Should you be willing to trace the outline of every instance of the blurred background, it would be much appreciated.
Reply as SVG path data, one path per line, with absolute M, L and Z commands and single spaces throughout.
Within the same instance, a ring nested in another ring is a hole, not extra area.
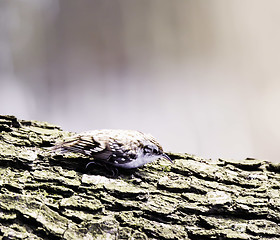
M 78 132 L 92 129 L 113 128 L 140 130 L 152 134 L 162 143 L 166 151 L 193 153 L 206 158 L 226 158 L 237 159 L 252 157 L 280 162 L 280 112 L 279 108 L 280 98 L 280 0 L 274 0 L 171 0 L 81 0 L 0 0 L 0 114 L 15 115 L 22 119 L 47 121 L 59 125 L 65 130 Z

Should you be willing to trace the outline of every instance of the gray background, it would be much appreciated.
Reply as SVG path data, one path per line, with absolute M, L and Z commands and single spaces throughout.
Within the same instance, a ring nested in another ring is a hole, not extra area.
M 279 110 L 280 94 L 280 69 L 279 64 L 280 52 L 280 1 L 275 0 L 87 0 L 0 0 L 0 114 L 13 114 L 24 119 L 34 119 L 51 122 L 62 126 L 64 130 L 77 131 L 105 128 L 137 129 L 151 134 L 158 138 L 166 150 L 193 153 L 208 158 L 224 157 L 237 159 L 247 157 L 254 157 L 276 161 L 280 160 L 279 140 L 280 136 L 280 114 Z

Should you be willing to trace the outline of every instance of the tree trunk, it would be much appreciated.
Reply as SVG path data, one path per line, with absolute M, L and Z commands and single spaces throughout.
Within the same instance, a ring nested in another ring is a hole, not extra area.
M 236 161 L 226 159 L 210 160 L 187 154 L 167 153 L 174 161 L 174 165 L 162 159 L 135 170 L 120 170 L 117 177 L 113 177 L 109 170 L 93 164 L 88 169 L 84 168 L 88 162 L 93 160 L 79 154 L 61 154 L 52 152 L 49 148 L 57 141 L 72 134 L 62 130 L 58 127 L 44 122 L 19 120 L 12 116 L 0 116 L 0 187 L 0 235 L 5 239 L 191 239 L 280 239 L 280 166 L 266 161 L 251 159 Z

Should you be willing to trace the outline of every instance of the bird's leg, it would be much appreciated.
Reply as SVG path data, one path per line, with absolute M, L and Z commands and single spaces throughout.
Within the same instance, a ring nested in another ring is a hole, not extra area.
M 115 177 L 114 178 L 118 176 L 119 173 L 118 168 L 115 167 L 111 165 L 107 164 L 105 166 L 108 171 L 111 171 L 112 174 L 111 177 Z
M 89 165 L 93 164 L 98 166 L 102 166 L 101 167 L 106 169 L 106 170 L 111 172 L 112 174 L 111 173 L 110 177 L 117 177 L 119 172 L 117 168 L 110 164 L 109 164 L 102 162 L 92 161 L 88 163 L 87 164 L 85 168 L 87 169 L 89 166 Z
M 88 162 L 85 168 L 85 169 L 89 168 L 87 167 L 92 164 L 101 166 L 101 164 L 96 163 L 98 162 L 90 161 L 92 162 Z

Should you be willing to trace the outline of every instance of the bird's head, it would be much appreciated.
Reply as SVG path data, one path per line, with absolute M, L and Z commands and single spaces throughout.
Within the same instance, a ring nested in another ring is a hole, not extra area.
M 156 159 L 160 158 L 164 158 L 168 160 L 172 163 L 173 163 L 169 156 L 163 152 L 163 148 L 162 147 L 155 139 L 155 138 L 150 135 L 146 135 L 147 139 L 147 141 L 145 141 L 143 145 L 143 150 L 142 155 L 144 158 L 148 158 L 150 159 L 149 163 L 150 162 Z

